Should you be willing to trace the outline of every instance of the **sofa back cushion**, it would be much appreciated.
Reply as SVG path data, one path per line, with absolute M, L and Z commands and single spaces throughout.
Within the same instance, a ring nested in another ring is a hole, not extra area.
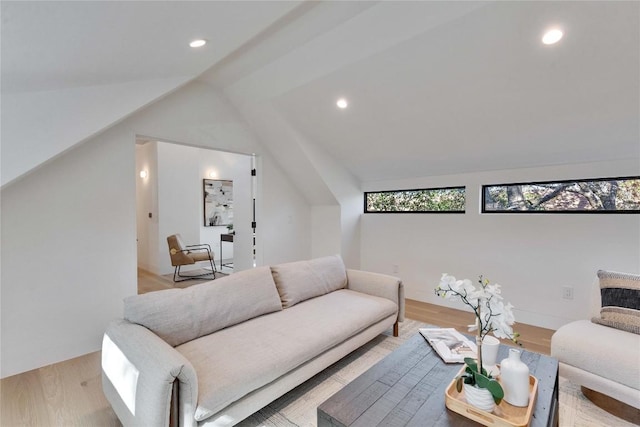
M 634 333 L 640 335 L 640 275 L 622 273 L 600 270 L 596 273 L 599 279 L 601 295 L 601 309 L 600 316 L 593 317 L 592 322 Z
M 173 347 L 224 328 L 264 314 L 282 310 L 282 306 L 269 267 L 261 267 L 236 273 L 229 276 L 183 289 L 170 289 L 129 297 L 124 300 L 124 316 L 126 320 L 143 326 L 151 330 Z
M 281 264 L 270 267 L 284 309 L 300 302 L 346 287 L 347 279 L 345 266 L 340 256 L 336 255 L 308 260 Z

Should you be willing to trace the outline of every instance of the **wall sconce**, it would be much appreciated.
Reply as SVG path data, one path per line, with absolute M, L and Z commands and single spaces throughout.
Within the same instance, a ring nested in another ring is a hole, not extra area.
M 218 175 L 217 172 L 212 170 L 208 174 L 209 178 L 217 178 Z
M 147 178 L 148 174 L 146 170 L 141 170 L 139 174 L 140 178 Z

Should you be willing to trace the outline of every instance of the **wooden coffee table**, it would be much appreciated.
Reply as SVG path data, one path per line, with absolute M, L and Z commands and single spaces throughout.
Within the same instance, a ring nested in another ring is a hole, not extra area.
M 461 368 L 462 364 L 445 364 L 442 360 L 420 334 L 416 334 L 404 344 L 346 386 L 318 407 L 318 427 L 329 426 L 333 427 L 358 426 L 366 427 L 381 426 L 387 427 L 398 426 L 477 426 L 477 423 L 447 409 L 445 405 L 445 390 Z M 538 379 L 538 392 L 530 426 L 558 426 L 558 363 L 556 359 L 535 352 L 523 351 L 520 359 L 529 366 L 530 373 Z M 501 345 L 497 360 L 507 357 L 509 346 Z

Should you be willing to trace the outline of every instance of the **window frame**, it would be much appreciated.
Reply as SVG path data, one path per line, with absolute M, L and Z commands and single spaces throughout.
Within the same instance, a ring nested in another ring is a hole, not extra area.
M 481 186 L 481 214 L 640 214 L 640 209 L 634 210 L 544 210 L 487 210 L 486 205 L 486 191 L 487 187 L 492 187 L 528 185 L 557 184 L 602 181 L 640 180 L 640 176 L 624 176 L 622 177 L 607 177 L 597 178 L 575 179 L 559 180 L 539 181 L 521 182 L 497 184 L 489 184 Z
M 461 186 L 441 187 L 429 188 L 407 189 L 395 190 L 373 191 L 364 191 L 364 203 L 363 210 L 364 214 L 466 214 L 466 185 Z M 449 190 L 459 190 L 463 190 L 465 199 L 465 206 L 463 210 L 445 210 L 419 211 L 415 210 L 411 211 L 369 211 L 367 207 L 368 194 L 394 193 L 426 191 Z

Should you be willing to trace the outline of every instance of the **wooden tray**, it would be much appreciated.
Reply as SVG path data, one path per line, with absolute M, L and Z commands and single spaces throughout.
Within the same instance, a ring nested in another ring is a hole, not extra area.
M 445 403 L 447 408 L 465 417 L 480 423 L 485 426 L 500 427 L 524 427 L 529 426 L 537 393 L 538 381 L 535 377 L 530 375 L 530 386 L 529 405 L 526 407 L 517 407 L 510 404 L 503 400 L 491 413 L 481 410 L 467 403 L 464 396 L 464 389 L 460 392 L 456 391 L 455 378 L 447 388 L 445 394 Z M 463 367 L 458 375 L 465 371 Z

